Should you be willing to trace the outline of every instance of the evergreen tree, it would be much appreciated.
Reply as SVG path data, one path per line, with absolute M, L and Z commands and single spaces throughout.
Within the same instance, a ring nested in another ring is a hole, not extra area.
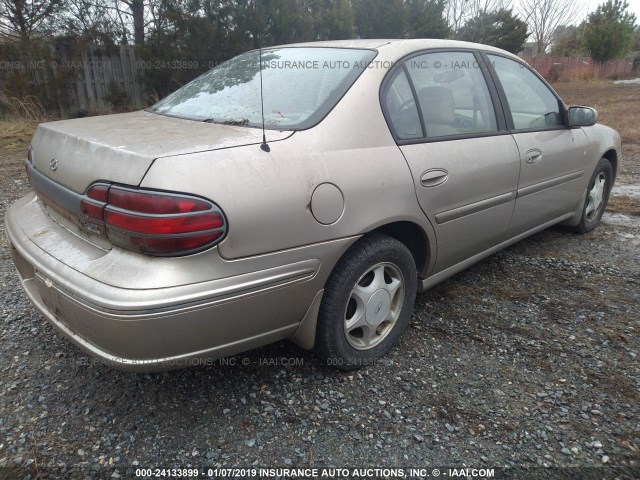
M 408 15 L 404 0 L 352 0 L 355 20 L 355 27 L 356 33 L 359 38 L 403 38 L 406 30 Z
M 630 50 L 633 44 L 636 18 L 634 14 L 628 12 L 628 3 L 623 0 L 607 0 L 606 2 L 598 6 L 596 10 L 588 16 L 587 27 L 585 34 L 585 46 L 590 52 L 592 58 L 601 62 L 624 57 Z
M 350 0 L 319 0 L 310 6 L 313 14 L 315 38 L 319 40 L 332 40 L 349 39 L 354 37 L 354 15 Z
M 551 50 L 551 54 L 555 56 L 588 56 L 588 55 L 584 46 L 584 32 L 586 29 L 586 23 L 583 22 L 580 26 L 568 25 L 558 27 L 554 35 L 553 44 Z
M 527 24 L 516 16 L 511 9 L 501 9 L 489 12 L 483 12 L 468 20 L 458 33 L 458 39 L 485 44 L 497 47 L 516 54 L 522 47 L 529 35 L 527 28 Z
M 450 32 L 450 29 L 444 16 L 445 4 L 444 0 L 408 0 L 405 5 L 408 10 L 408 21 L 406 38 L 447 38 Z

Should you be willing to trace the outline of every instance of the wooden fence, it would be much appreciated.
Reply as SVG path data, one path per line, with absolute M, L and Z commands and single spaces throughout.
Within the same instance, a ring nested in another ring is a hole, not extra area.
M 63 116 L 84 111 L 91 112 L 122 109 L 141 108 L 145 106 L 144 87 L 137 61 L 135 47 L 130 45 L 90 45 L 78 46 L 74 42 L 60 42 L 38 45 L 0 44 L 0 101 L 3 96 L 16 99 L 37 98 L 47 111 L 52 112 L 56 111 Z
M 94 45 L 88 45 L 85 49 L 78 76 L 75 82 L 75 95 L 78 108 L 84 110 L 92 110 L 110 107 L 107 100 L 113 94 L 111 90 L 113 84 L 118 89 L 126 93 L 129 106 L 141 108 L 145 105 L 144 98 L 143 85 L 138 74 L 134 47 L 130 45 L 120 45 L 117 50 L 109 49 Z

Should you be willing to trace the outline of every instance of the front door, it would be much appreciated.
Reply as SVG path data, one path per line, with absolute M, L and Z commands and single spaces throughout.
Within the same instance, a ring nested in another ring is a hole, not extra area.
M 526 232 L 574 211 L 576 207 L 576 199 L 581 198 L 581 179 L 585 174 L 585 161 L 587 138 L 582 129 L 569 129 L 565 124 L 562 104 L 550 88 L 524 64 L 503 56 L 489 54 L 488 57 L 503 93 L 508 123 L 518 147 L 521 164 L 521 169 L 517 199 L 510 231 L 511 237 Z
M 504 119 L 496 115 L 485 75 L 473 52 L 469 51 L 452 52 L 448 51 L 421 54 L 407 59 L 402 67 L 397 69 L 387 81 L 382 94 L 383 106 L 389 123 L 412 172 L 418 201 L 434 228 L 437 239 L 437 255 L 434 274 L 505 241 L 515 202 L 520 165 L 516 143 L 504 126 Z

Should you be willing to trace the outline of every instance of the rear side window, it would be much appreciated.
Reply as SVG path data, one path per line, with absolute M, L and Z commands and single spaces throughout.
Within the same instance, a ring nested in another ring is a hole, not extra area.
M 416 102 L 406 75 L 403 69 L 397 68 L 384 97 L 384 103 L 388 117 L 397 138 L 403 140 L 423 137 L 423 133 L 419 116 Z
M 295 130 L 310 128 L 322 120 L 337 103 L 377 54 L 372 50 L 337 48 L 290 48 L 266 49 L 262 51 L 262 81 L 263 85 L 265 128 Z M 151 107 L 149 111 L 189 119 L 258 127 L 262 125 L 260 89 L 260 56 L 257 50 L 238 56 L 207 72 Z
M 494 55 L 488 55 L 506 96 L 515 129 L 536 129 L 553 127 L 563 125 L 563 121 L 558 100 L 551 90 L 526 66 L 508 58 Z
M 494 108 L 483 74 L 472 53 L 468 52 L 439 52 L 425 54 L 410 58 L 405 63 L 416 92 L 419 107 L 425 124 L 427 138 L 455 135 L 494 132 L 498 130 Z

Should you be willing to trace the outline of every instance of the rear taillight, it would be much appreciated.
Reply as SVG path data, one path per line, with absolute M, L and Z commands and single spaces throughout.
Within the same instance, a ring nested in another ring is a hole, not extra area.
M 183 215 L 183 214 L 167 216 L 163 215 L 151 216 L 126 213 L 119 210 L 114 210 L 107 208 L 105 212 L 104 217 L 106 224 L 115 228 L 136 233 L 136 234 L 153 235 L 181 234 L 220 229 L 224 223 L 221 216 L 218 212 L 206 213 L 194 215 Z
M 91 199 L 103 203 L 107 203 L 110 185 L 106 184 L 94 184 L 89 188 L 87 192 L 87 196 Z
M 226 231 L 226 224 L 223 214 L 217 206 L 208 200 L 181 194 L 174 194 L 102 184 L 95 184 L 90 187 L 81 203 L 82 212 L 87 220 L 104 226 L 107 235 L 113 244 L 129 249 L 152 255 L 177 255 L 196 252 L 209 247 L 221 240 Z
M 178 195 L 170 195 L 140 190 L 132 190 L 115 187 L 109 192 L 109 204 L 114 207 L 125 210 L 148 214 L 178 214 L 211 210 L 211 203 L 198 198 Z

